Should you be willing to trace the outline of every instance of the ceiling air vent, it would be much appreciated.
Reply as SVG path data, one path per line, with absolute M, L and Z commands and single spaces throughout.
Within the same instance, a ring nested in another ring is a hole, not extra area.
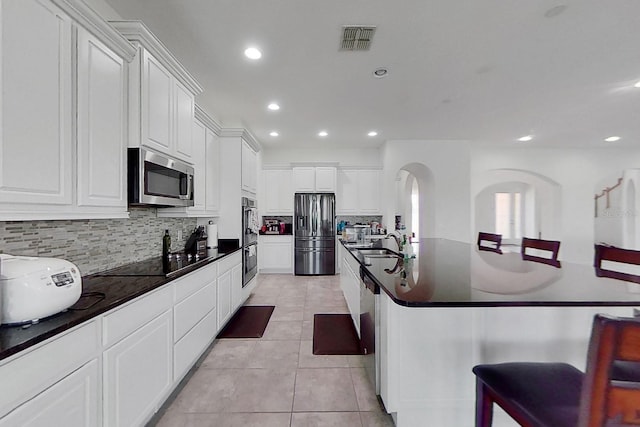
M 343 26 L 342 31 L 342 37 L 340 50 L 351 51 L 360 51 L 369 50 L 373 36 L 377 26 Z

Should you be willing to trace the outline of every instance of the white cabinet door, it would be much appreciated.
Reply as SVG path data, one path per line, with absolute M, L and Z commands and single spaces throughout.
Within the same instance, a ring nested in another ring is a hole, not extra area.
M 284 215 L 293 215 L 294 209 L 294 192 L 293 175 L 292 170 L 281 170 L 279 174 L 279 185 L 278 202 L 280 213 Z
M 232 268 L 231 273 L 231 287 L 232 313 L 243 303 L 242 298 L 242 264 L 237 264 Z
M 315 190 L 319 192 L 336 192 L 336 167 L 315 167 Z
M 231 306 L 231 287 L 232 285 L 231 270 L 229 270 L 218 276 L 217 291 L 217 322 L 219 331 L 225 325 L 230 316 L 232 311 Z
M 206 175 L 207 171 L 206 144 L 206 130 L 203 124 L 196 120 L 192 120 L 193 132 L 193 147 L 195 176 L 194 177 L 194 206 L 189 209 L 195 211 L 204 211 L 206 207 Z
M 172 317 L 170 309 L 103 353 L 104 401 L 104 426 L 126 426 L 143 425 L 154 413 L 172 388 L 173 384 L 172 366 L 173 362 Z
M 381 190 L 379 183 L 379 172 L 376 170 L 363 170 L 358 172 L 358 209 L 360 214 L 376 214 L 380 213 L 380 199 L 379 195 Z
M 193 149 L 192 133 L 194 117 L 194 95 L 180 83 L 174 79 L 174 86 L 175 114 L 174 118 L 175 130 L 175 156 L 191 162 L 193 156 Z
M 99 385 L 98 362 L 93 360 L 57 383 L 0 420 L 0 427 L 47 427 L 54 426 L 77 427 L 98 426 L 100 418 L 98 407 L 99 399 Z
M 265 183 L 264 188 L 265 213 L 271 215 L 291 215 L 293 212 L 294 193 L 293 188 L 293 177 L 292 170 L 263 170 L 263 178 Z
M 352 215 L 358 213 L 358 171 L 354 170 L 341 170 L 338 174 L 338 186 L 336 206 L 336 212 L 339 214 Z
M 118 207 L 125 211 L 127 207 L 126 190 L 126 165 L 125 161 L 126 147 L 126 130 L 125 126 L 126 102 L 125 71 L 124 60 L 84 29 L 78 28 L 78 69 L 77 78 L 78 114 L 77 123 L 78 139 L 77 143 L 78 155 L 78 206 Z
M 220 208 L 220 155 L 219 140 L 217 135 L 212 131 L 206 128 L 206 211 L 213 216 L 217 216 Z
M 311 192 L 315 191 L 316 187 L 316 182 L 315 167 L 294 167 L 293 172 L 294 192 Z
M 259 243 L 260 248 L 259 255 L 259 271 L 267 273 L 293 273 L 293 240 L 292 236 L 261 236 Z
M 255 194 L 257 189 L 257 155 L 249 145 L 244 141 L 242 141 L 241 162 L 242 160 L 242 190 Z
M 142 144 L 168 154 L 172 154 L 172 128 L 173 108 L 172 95 L 174 84 L 172 77 L 168 70 L 161 64 L 147 51 L 143 50 L 142 100 Z
M 30 0 L 3 0 L 0 4 L 1 35 L 0 102 L 0 202 L 14 203 L 71 205 L 72 201 L 72 174 L 73 170 L 72 139 L 72 68 L 71 20 L 50 2 Z

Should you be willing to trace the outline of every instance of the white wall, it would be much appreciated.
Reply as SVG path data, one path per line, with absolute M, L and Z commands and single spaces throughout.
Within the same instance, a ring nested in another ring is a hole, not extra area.
M 618 174 L 624 169 L 640 166 L 640 150 L 622 149 L 560 149 L 528 147 L 524 148 L 485 148 L 472 149 L 470 157 L 471 196 L 473 197 L 487 185 L 483 180 L 488 170 L 508 168 L 533 172 L 559 183 L 561 202 L 558 237 L 562 242 L 562 259 L 567 261 L 591 264 L 593 260 L 594 228 L 594 190 L 599 182 L 612 175 Z
M 102 0 L 82 0 L 100 15 L 103 19 L 108 20 L 121 20 L 122 18 L 106 1 Z
M 421 163 L 433 173 L 433 184 L 430 189 L 433 194 L 428 195 L 427 200 L 421 200 L 420 212 L 422 216 L 427 212 L 433 212 L 433 230 L 429 231 L 421 229 L 421 237 L 436 237 L 468 242 L 470 237 L 470 201 L 469 148 L 468 143 L 460 141 L 388 141 L 382 148 L 383 170 L 382 179 L 384 188 L 383 209 L 385 226 L 390 230 L 394 230 L 394 219 L 396 203 L 396 175 L 406 164 Z M 384 203 L 386 199 L 390 203 Z
M 381 158 L 380 149 L 376 148 L 358 149 L 314 148 L 282 148 L 278 149 L 268 148 L 263 148 L 262 162 L 265 168 L 272 167 L 289 167 L 293 163 L 327 163 L 336 164 L 340 167 L 351 168 L 364 168 L 379 169 L 381 166 Z

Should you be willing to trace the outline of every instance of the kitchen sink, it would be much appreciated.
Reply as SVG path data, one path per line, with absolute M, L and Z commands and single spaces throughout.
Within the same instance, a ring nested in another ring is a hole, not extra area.
M 388 258 L 401 257 L 401 255 L 395 252 L 388 249 L 358 249 L 358 251 L 362 256 L 370 258 Z

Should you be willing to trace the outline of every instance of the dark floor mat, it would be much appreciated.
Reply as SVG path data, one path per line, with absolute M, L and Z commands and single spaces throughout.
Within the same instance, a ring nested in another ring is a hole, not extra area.
M 360 346 L 360 341 L 352 321 L 350 314 L 315 314 L 314 319 L 313 342 L 313 354 L 318 355 L 357 355 L 362 354 Z
M 227 324 L 222 331 L 218 334 L 217 338 L 258 338 L 262 337 L 275 306 L 241 306 L 231 320 Z

